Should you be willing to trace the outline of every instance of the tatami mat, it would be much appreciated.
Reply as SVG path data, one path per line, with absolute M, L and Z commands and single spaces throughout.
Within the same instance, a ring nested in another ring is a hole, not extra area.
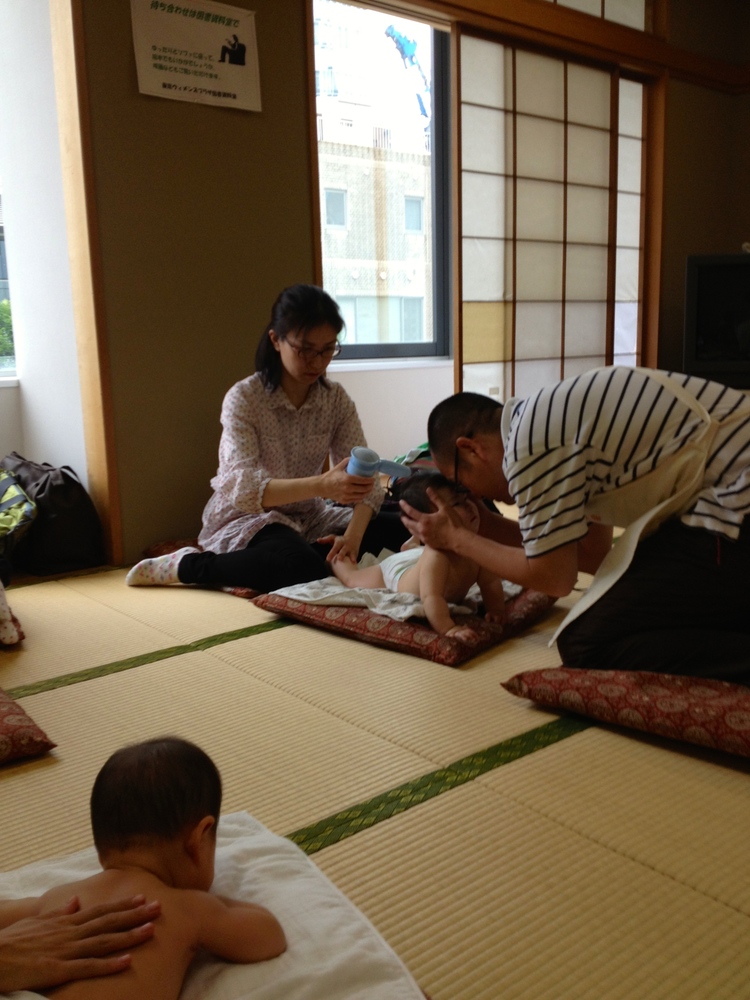
M 605 847 L 671 877 L 750 916 L 750 760 L 628 733 L 591 728 L 571 740 L 563 741 L 532 763 L 527 759 L 517 761 L 513 767 L 490 772 L 478 780 L 503 796 L 555 821 Z M 750 997 L 750 967 L 746 993 Z
M 750 989 L 745 957 L 750 929 L 750 883 L 747 872 L 748 762 L 609 730 L 545 712 L 505 692 L 499 684 L 516 672 L 560 664 L 549 638 L 577 594 L 559 604 L 544 622 L 456 670 L 275 618 L 236 596 L 185 588 L 127 588 L 120 570 L 11 589 L 11 605 L 24 623 L 28 638 L 16 651 L 0 650 L 0 686 L 12 690 L 74 674 L 74 683 L 22 697 L 20 703 L 59 746 L 46 757 L 0 768 L 0 867 L 7 869 L 50 855 L 63 854 L 89 844 L 88 801 L 93 777 L 110 752 L 125 743 L 172 731 L 197 741 L 214 757 L 224 776 L 224 811 L 246 809 L 278 834 L 305 834 L 305 849 L 373 921 L 435 1000 L 748 1000 Z M 347 828 L 328 836 L 332 818 Z
M 0 686 L 7 690 L 115 662 L 198 641 L 208 636 L 265 624 L 275 620 L 275 616 L 261 610 L 250 602 L 225 593 L 184 587 L 130 588 L 125 585 L 125 570 L 55 580 L 9 589 L 9 600 L 14 611 L 25 627 L 26 639 L 21 647 L 0 649 Z
M 444 764 L 557 717 L 531 709 L 529 703 L 508 697 L 499 682 L 519 670 L 560 665 L 557 651 L 547 647 L 549 624 L 487 652 L 459 670 L 351 640 L 300 624 L 285 630 L 283 644 L 271 633 L 232 643 L 216 651 L 217 656 L 241 670 L 367 730 L 427 757 L 435 764 Z
M 0 686 L 6 690 L 52 677 L 56 677 L 111 661 L 150 652 L 171 644 L 172 640 L 160 628 L 145 624 L 124 615 L 58 581 L 51 581 L 9 590 L 9 600 L 13 610 L 24 626 L 27 637 L 20 646 L 0 649 Z
M 213 633 L 242 628 L 270 620 L 272 615 L 258 608 L 250 601 L 224 592 L 181 586 L 157 587 L 129 587 L 125 584 L 126 570 L 115 570 L 95 576 L 82 576 L 70 578 L 64 581 L 65 586 L 135 621 L 159 630 L 176 642 L 188 643 Z
M 59 746 L 51 755 L 36 761 L 0 769 L 0 800 L 3 804 L 0 832 L 0 856 L 3 868 L 80 848 L 89 842 L 87 803 L 95 774 L 110 752 L 126 743 L 171 732 L 194 740 L 213 756 L 223 775 L 225 790 L 224 811 L 247 810 L 276 832 L 285 833 L 425 772 L 430 764 L 422 758 L 220 663 L 209 652 L 191 654 L 23 699 L 21 704 Z
M 605 848 L 523 806 L 499 798 L 476 783 L 448 793 L 314 856 L 317 863 L 377 925 L 434 1000 L 671 1000 L 746 1000 L 748 986 L 744 961 L 750 924 L 747 917 L 661 874 Z M 562 747 L 556 746 L 533 756 L 556 756 Z

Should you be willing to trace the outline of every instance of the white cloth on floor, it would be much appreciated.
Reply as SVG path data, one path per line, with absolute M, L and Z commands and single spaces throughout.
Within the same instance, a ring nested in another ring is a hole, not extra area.
M 385 589 L 346 588 L 335 576 L 279 589 L 272 593 L 301 602 L 319 605 L 333 605 L 365 607 L 374 612 L 399 621 L 405 621 L 413 616 L 426 617 L 424 608 L 418 596 L 406 593 L 393 593 Z M 452 614 L 475 614 L 482 598 L 478 586 L 473 585 L 461 605 L 449 604 Z M 393 553 L 384 549 L 377 558 L 370 554 L 365 554 L 357 565 L 361 568 L 380 562 Z M 518 594 L 522 588 L 506 581 L 504 585 L 506 600 Z
M 400 959 L 361 912 L 344 896 L 300 849 L 288 839 L 274 834 L 245 812 L 221 816 L 218 831 L 214 892 L 264 905 L 279 919 L 287 938 L 288 950 L 276 959 L 253 964 L 226 963 L 205 955 L 196 959 L 187 976 L 180 1000 L 401 1000 L 425 1000 L 422 992 Z M 0 874 L 0 898 L 14 898 L 40 894 L 53 885 L 86 877 L 100 870 L 93 847 L 66 857 L 38 862 L 15 871 Z M 39 1000 L 38 994 L 22 991 L 9 994 L 15 1000 Z M 101 993 L 107 995 L 104 980 Z

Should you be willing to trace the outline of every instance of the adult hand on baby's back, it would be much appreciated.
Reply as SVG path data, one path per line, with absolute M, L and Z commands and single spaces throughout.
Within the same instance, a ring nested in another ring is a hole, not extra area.
M 146 903 L 144 896 L 81 909 L 78 898 L 74 897 L 67 905 L 39 916 L 25 918 L 9 925 L 0 932 L 0 991 L 47 989 L 72 981 L 117 973 L 131 966 L 128 949 L 137 947 L 153 936 L 154 930 L 152 921 L 159 916 L 161 906 L 156 902 Z
M 322 484 L 321 496 L 325 499 L 329 499 L 341 504 L 356 504 L 361 502 L 371 491 L 373 487 L 373 478 L 350 475 L 345 471 L 350 458 L 347 457 L 323 474 L 321 478 Z

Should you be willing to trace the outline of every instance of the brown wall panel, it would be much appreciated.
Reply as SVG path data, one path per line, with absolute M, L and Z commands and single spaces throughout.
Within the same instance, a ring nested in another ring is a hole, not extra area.
M 82 6 L 89 97 L 95 215 L 98 224 L 107 339 L 111 371 L 114 443 L 121 499 L 124 559 L 135 559 L 144 546 L 162 538 L 196 534 L 217 460 L 220 404 L 224 393 L 234 381 L 253 371 L 254 348 L 276 294 L 286 284 L 314 279 L 314 262 L 304 3 L 299 0 L 258 0 L 240 4 L 256 12 L 263 111 L 255 113 L 145 96 L 138 93 L 128 0 L 86 1 Z
M 747 166 L 750 123 L 750 102 L 747 95 L 729 95 L 672 80 L 668 89 L 666 116 L 664 215 L 659 352 L 659 366 L 681 369 L 684 314 L 684 282 L 686 257 L 691 254 L 740 253 L 741 242 L 750 238 L 750 187 L 743 178 L 743 169 Z

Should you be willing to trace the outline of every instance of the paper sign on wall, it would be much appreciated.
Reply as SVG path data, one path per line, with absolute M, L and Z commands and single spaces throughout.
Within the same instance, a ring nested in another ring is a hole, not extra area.
M 261 111 L 260 86 L 254 12 L 209 0 L 182 0 L 178 3 L 161 0 L 130 0 L 139 92 L 166 98 L 257 111 Z

